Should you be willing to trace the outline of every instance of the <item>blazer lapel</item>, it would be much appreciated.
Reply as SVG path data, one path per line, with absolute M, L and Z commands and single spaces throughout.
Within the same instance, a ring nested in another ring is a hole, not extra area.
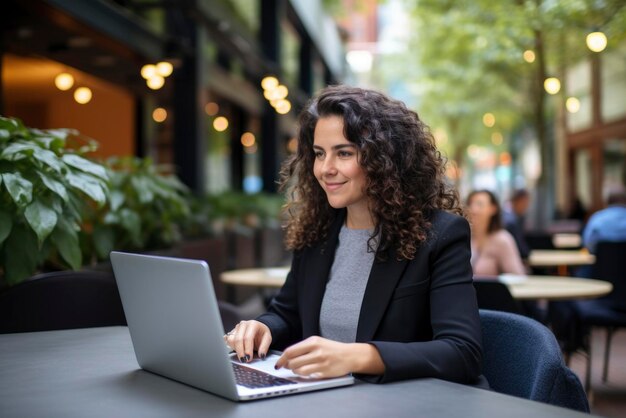
M 359 342 L 369 341 L 373 338 L 392 296 L 397 284 L 405 269 L 407 264 L 407 260 L 398 261 L 394 251 L 389 251 L 387 260 L 381 262 L 375 261 L 372 267 L 366 288 L 360 312 L 357 330 L 356 341 Z

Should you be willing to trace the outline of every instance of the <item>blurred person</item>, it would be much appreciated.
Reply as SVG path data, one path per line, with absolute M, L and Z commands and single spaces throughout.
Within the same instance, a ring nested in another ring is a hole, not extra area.
M 466 202 L 471 228 L 471 261 L 474 275 L 481 276 L 494 276 L 505 273 L 522 274 L 526 273 L 518 248 L 512 235 L 502 227 L 501 210 L 496 196 L 488 190 L 475 190 L 468 195 Z
M 487 384 L 481 374 L 481 331 L 470 263 L 470 228 L 462 213 L 457 193 L 446 184 L 444 162 L 426 125 L 402 103 L 375 91 L 343 86 L 331 86 L 322 90 L 300 113 L 297 152 L 285 162 L 281 171 L 281 190 L 286 192 L 286 244 L 294 253 L 290 272 L 284 285 L 265 313 L 255 320 L 243 321 L 223 337 L 242 362 L 250 362 L 255 352 L 263 359 L 270 348 L 284 350 L 276 365 L 316 379 L 352 373 L 363 380 L 378 383 L 421 377 L 433 377 L 458 382 Z
M 510 201 L 510 207 L 506 210 L 503 211 L 503 220 L 505 228 L 513 237 L 515 241 L 522 259 L 527 260 L 530 253 L 530 250 L 525 237 L 525 217 L 530 204 L 530 193 L 525 189 L 518 189 L 513 192 Z
M 607 207 L 594 213 L 589 219 L 583 231 L 582 237 L 584 246 L 588 249 L 590 253 L 595 253 L 597 243 L 603 241 L 608 241 L 612 242 L 621 241 L 626 241 L 626 189 L 622 186 L 611 188 L 607 196 Z

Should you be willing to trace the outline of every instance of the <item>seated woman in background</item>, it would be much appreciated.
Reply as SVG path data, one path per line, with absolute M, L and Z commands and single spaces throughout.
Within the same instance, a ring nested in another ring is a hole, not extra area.
M 508 231 L 503 228 L 501 218 L 501 208 L 494 194 L 487 190 L 476 190 L 469 194 L 466 201 L 471 227 L 471 260 L 474 276 L 484 276 L 497 275 L 505 273 L 518 274 L 525 274 L 526 272 L 514 239 Z

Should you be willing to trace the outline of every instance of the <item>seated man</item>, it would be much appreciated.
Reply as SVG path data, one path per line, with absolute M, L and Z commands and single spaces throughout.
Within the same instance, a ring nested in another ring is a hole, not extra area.
M 609 193 L 607 199 L 608 207 L 595 213 L 591 216 L 583 232 L 583 244 L 591 253 L 595 253 L 596 246 L 598 242 L 603 241 L 615 242 L 620 241 L 626 241 L 626 190 L 623 186 L 612 189 Z
M 517 245 L 521 257 L 524 261 L 528 258 L 530 251 L 529 247 L 524 235 L 524 230 L 525 216 L 530 204 L 530 195 L 526 189 L 517 189 L 512 195 L 510 201 L 510 207 L 504 210 L 503 215 L 504 226 L 513 237 Z

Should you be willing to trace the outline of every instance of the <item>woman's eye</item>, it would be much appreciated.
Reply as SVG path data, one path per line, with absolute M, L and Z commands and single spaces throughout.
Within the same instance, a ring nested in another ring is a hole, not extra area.
M 323 157 L 323 152 L 319 151 L 315 151 L 314 154 L 315 158 L 319 159 Z
M 339 157 L 348 158 L 346 157 L 350 157 L 354 154 L 352 152 L 348 151 L 339 151 L 338 154 Z

